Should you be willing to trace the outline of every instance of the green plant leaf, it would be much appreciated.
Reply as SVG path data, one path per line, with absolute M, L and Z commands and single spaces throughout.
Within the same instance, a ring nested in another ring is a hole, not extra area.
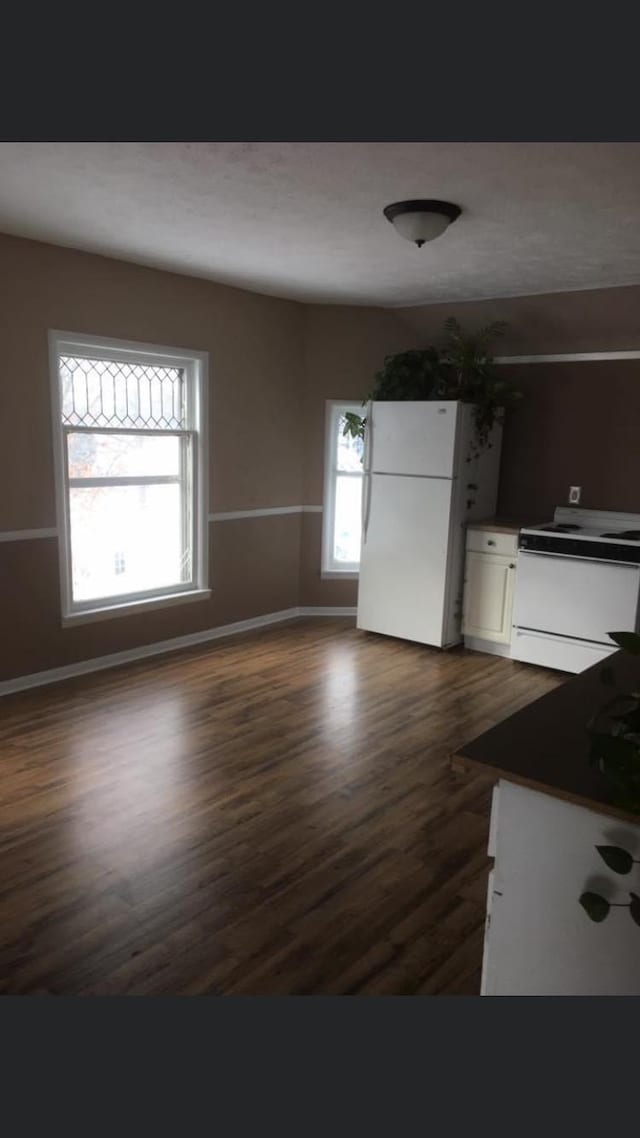
M 640 703 L 635 697 L 619 695 L 615 703 L 615 711 L 611 708 L 609 716 L 612 722 L 622 723 L 624 725 L 623 734 L 634 728 L 628 725 L 634 723 L 634 718 L 640 708 Z
M 506 327 L 505 322 L 499 321 L 472 332 L 465 332 L 455 317 L 449 317 L 444 323 L 444 335 L 442 345 L 410 350 L 385 357 L 382 369 L 375 373 L 372 388 L 366 398 L 375 401 L 406 400 L 459 400 L 473 405 L 475 430 L 467 461 L 477 458 L 484 449 L 491 447 L 490 437 L 494 424 L 502 424 L 506 410 L 515 406 L 522 395 L 503 374 L 498 374 L 491 351 L 493 340 L 503 334 Z
M 615 681 L 613 668 L 609 665 L 605 665 L 599 673 L 599 678 L 601 683 L 607 686 L 615 686 Z
M 344 412 L 344 418 L 345 422 L 343 430 L 343 436 L 350 436 L 356 438 L 364 438 L 364 432 L 366 423 L 366 419 L 352 412 Z
M 618 632 L 608 632 L 608 636 L 623 649 L 628 652 L 635 655 L 640 655 L 640 635 L 633 632 L 623 631 Z
M 621 847 L 604 845 L 595 847 L 602 859 L 611 870 L 619 874 L 628 874 L 631 870 L 633 866 L 633 859 L 630 853 Z
M 640 897 L 634 893 L 630 893 L 631 901 L 629 907 L 630 914 L 635 923 L 640 926 Z
M 623 717 L 625 732 L 625 734 L 637 734 L 640 730 L 640 703 L 634 708 L 626 711 Z
M 615 770 L 628 769 L 633 769 L 636 763 L 637 750 L 632 742 L 619 735 L 600 733 L 592 735 L 592 752 L 595 757 L 602 760 L 605 766 Z
M 591 920 L 597 923 L 604 921 L 608 915 L 610 908 L 610 904 L 605 898 L 598 894 L 593 892 L 585 892 L 579 897 L 579 902 Z

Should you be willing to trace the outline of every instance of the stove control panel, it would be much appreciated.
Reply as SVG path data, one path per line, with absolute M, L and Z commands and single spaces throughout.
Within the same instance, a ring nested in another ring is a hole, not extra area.
M 553 554 L 561 556 L 585 558 L 619 563 L 640 564 L 640 545 L 633 545 L 608 541 L 586 540 L 579 537 L 542 533 L 520 533 L 518 544 L 520 549 L 532 552 Z

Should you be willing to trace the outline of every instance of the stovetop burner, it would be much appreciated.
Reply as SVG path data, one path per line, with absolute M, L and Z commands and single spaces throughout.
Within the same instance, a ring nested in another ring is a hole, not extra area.
M 541 529 L 547 532 L 568 533 L 581 530 L 583 528 L 579 525 L 568 523 L 561 523 L 557 524 L 552 524 L 541 527 Z
M 617 515 L 612 512 L 608 515 L 606 511 L 574 511 L 557 507 L 553 520 L 545 524 L 538 524 L 520 529 L 517 546 L 525 554 L 536 554 L 573 559 L 577 562 L 590 559 L 605 563 L 634 565 L 640 567 L 640 515 L 626 514 Z M 574 522 L 576 516 L 580 518 L 580 523 Z M 606 525 L 610 527 L 604 532 Z
M 631 540 L 635 541 L 640 540 L 640 530 L 627 530 L 625 531 L 609 532 L 601 534 L 600 537 L 607 538 L 625 540 Z

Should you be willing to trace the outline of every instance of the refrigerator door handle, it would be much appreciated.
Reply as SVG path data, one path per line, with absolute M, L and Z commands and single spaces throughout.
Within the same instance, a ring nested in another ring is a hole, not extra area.
M 363 481 L 361 507 L 361 522 L 362 544 L 366 544 L 370 509 L 370 488 L 373 433 L 372 402 L 368 401 L 366 409 L 366 421 L 364 437 L 363 460 Z
M 366 407 L 366 414 L 365 418 L 366 422 L 364 436 L 363 461 L 363 470 L 366 475 L 372 468 L 373 438 L 373 429 L 372 404 L 370 400 Z
M 363 477 L 362 510 L 361 529 L 362 527 L 362 543 L 366 544 L 369 521 L 370 509 L 370 489 L 371 475 L 367 470 Z

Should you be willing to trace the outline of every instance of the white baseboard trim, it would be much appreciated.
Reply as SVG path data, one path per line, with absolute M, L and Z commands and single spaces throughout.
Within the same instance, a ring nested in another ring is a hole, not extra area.
M 331 606 L 327 607 L 319 606 L 308 606 L 306 607 L 300 607 L 297 611 L 298 616 L 355 616 L 357 612 L 356 606 Z
M 23 690 L 58 682 L 84 674 L 107 669 L 157 655 L 163 654 L 304 616 L 354 616 L 357 609 L 350 607 L 318 607 L 310 606 L 292 608 L 271 613 L 182 636 L 87 660 L 78 661 L 71 664 L 9 679 L 0 683 L 0 697 Z
M 489 641 L 479 638 L 465 636 L 463 640 L 464 647 L 471 650 L 500 656 L 510 659 L 512 655 L 511 644 L 506 644 Z

